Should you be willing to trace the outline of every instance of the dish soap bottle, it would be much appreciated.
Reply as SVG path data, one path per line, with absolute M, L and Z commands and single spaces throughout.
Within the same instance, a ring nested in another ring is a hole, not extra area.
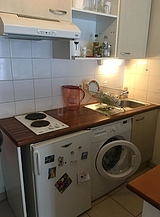
M 98 34 L 95 34 L 95 39 L 93 43 L 93 56 L 95 57 L 99 57 L 99 47 Z

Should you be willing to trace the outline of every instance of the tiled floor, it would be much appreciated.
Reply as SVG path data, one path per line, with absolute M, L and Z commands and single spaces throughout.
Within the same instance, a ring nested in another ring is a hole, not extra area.
M 92 203 L 92 208 L 80 216 L 78 217 L 142 217 L 142 210 L 143 200 L 126 188 L 126 183 L 123 184 L 111 192 L 104 196 L 96 200 Z M 0 217 L 15 217 L 13 213 L 6 200 L 0 202 Z M 145 168 L 145 169 L 137 173 L 127 180 L 127 182 L 128 182 L 142 174 L 150 169 L 151 168 Z

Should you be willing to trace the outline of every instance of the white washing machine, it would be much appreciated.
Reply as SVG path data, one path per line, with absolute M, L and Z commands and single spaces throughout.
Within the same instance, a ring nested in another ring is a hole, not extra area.
M 130 142 L 131 126 L 131 118 L 125 119 L 105 125 L 97 127 L 91 129 L 92 133 L 92 159 L 91 164 L 91 193 L 92 201 L 98 198 L 112 190 L 126 181 L 127 177 L 133 174 L 138 168 L 141 162 L 141 155 L 139 150 L 134 144 Z

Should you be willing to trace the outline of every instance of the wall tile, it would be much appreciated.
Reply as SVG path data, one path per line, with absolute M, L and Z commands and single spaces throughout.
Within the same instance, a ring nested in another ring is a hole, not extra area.
M 13 86 L 13 82 L 11 81 L 0 81 L 0 103 L 12 102 L 14 101 Z
M 151 103 L 160 104 L 160 92 L 158 93 L 150 92 L 150 90 L 147 94 L 147 101 Z
M 137 73 L 135 81 L 135 89 L 146 90 L 147 90 L 148 82 L 148 76 L 146 75 L 138 75 Z
M 29 40 L 22 40 L 12 39 L 10 40 L 11 52 L 11 57 L 16 58 L 31 58 L 31 41 Z
M 23 100 L 21 101 L 16 101 L 15 103 L 16 111 L 16 115 L 29 113 L 30 112 L 34 112 L 35 110 L 35 105 L 34 100 Z
M 126 73 L 125 71 L 123 85 L 124 87 L 128 87 L 130 90 L 130 88 L 134 88 L 135 86 L 136 74 L 128 73 L 128 70 Z
M 40 98 L 47 97 L 51 96 L 51 91 L 52 93 L 51 88 L 51 79 L 35 79 L 34 82 L 35 94 L 35 98 Z
M 31 79 L 33 78 L 32 67 L 32 60 L 30 59 L 12 59 L 12 65 L 13 79 Z
M 53 99 L 53 108 L 57 109 L 55 108 L 61 108 L 65 106 L 63 99 L 63 97 L 61 96 L 54 96 Z M 63 111 L 62 108 L 59 112 L 58 110 L 58 113 L 60 116 Z
M 53 109 L 53 106 L 52 97 L 49 97 L 45 98 L 35 99 L 36 112 L 37 111 L 44 111 L 48 110 Z
M 52 59 L 51 61 L 51 65 L 52 77 L 64 77 L 68 76 L 68 68 L 69 60 L 68 60 Z
M 2 37 L 0 37 L 0 57 L 6 58 L 4 57 L 10 57 L 10 50 L 9 43 L 9 39 L 5 39 Z
M 160 60 L 158 59 L 151 59 L 150 62 L 150 75 L 160 76 Z
M 134 99 L 142 101 L 147 101 L 147 92 L 143 90 L 139 90 L 135 89 L 134 92 Z
M 33 72 L 34 78 L 50 78 L 51 76 L 51 64 L 50 59 L 33 59 Z
M 149 76 L 149 78 L 148 91 L 160 93 L 160 77 L 154 76 Z
M 137 69 L 136 70 L 137 74 L 145 75 L 149 75 L 149 65 L 150 67 L 149 61 L 151 60 L 143 59 L 138 59 L 137 62 Z
M 65 78 L 55 78 L 57 79 L 53 78 L 52 79 L 52 96 L 59 96 L 57 95 L 61 96 L 62 94 L 62 88 L 61 90 L 62 85 L 66 85 L 67 83 L 67 78 L 63 77 Z
M 82 71 L 82 63 L 84 63 L 80 60 L 70 60 L 68 67 L 68 74 L 69 78 L 71 76 L 77 76 L 81 75 Z
M 8 103 L 0 103 L 0 118 L 5 118 L 15 116 L 15 103 L 14 102 L 10 102 Z
M 0 58 L 0 80 L 12 80 L 12 74 L 11 67 L 11 63 L 10 59 L 6 58 Z
M 129 60 L 125 60 L 125 72 L 130 73 L 136 73 L 137 69 L 137 60 L 133 59 Z
M 18 81 L 14 81 L 14 87 L 15 95 L 15 99 L 16 101 L 21 100 L 25 100 L 34 99 L 34 94 L 33 81 L 31 80 L 21 80 L 23 81 L 19 80 L 20 81 L 16 80 Z
M 52 41 L 50 40 L 42 40 L 38 41 L 34 40 L 36 41 L 32 41 L 32 57 L 35 58 L 52 58 Z

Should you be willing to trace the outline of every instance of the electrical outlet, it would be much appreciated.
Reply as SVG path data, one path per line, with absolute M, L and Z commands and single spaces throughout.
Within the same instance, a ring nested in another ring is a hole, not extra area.
M 89 85 L 88 87 L 89 82 L 83 82 L 83 89 L 87 91 L 88 91 L 88 89 Z

